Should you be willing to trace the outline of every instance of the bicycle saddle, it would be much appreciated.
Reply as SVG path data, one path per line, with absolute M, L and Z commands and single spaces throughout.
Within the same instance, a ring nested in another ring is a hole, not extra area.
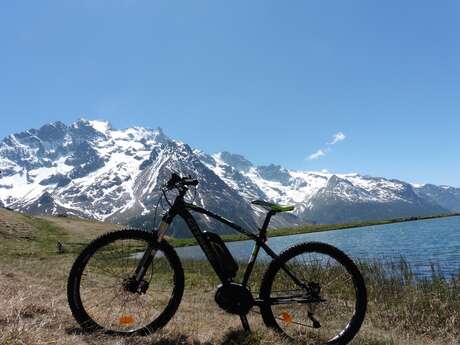
M 268 202 L 261 200 L 256 200 L 251 202 L 251 204 L 255 205 L 260 206 L 269 211 L 280 212 L 282 212 L 293 211 L 295 207 L 294 205 L 281 205 Z

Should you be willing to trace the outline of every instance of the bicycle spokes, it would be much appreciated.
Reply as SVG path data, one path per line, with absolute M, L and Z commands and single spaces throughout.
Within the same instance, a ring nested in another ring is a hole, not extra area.
M 329 256 L 318 253 L 305 253 L 289 260 L 286 265 L 289 271 L 302 281 L 305 287 L 301 289 L 282 269 L 273 282 L 270 300 L 271 307 L 274 317 L 279 320 L 278 325 L 286 334 L 296 338 L 300 336 L 311 339 L 326 341 L 338 335 L 347 325 L 354 313 L 356 300 L 354 285 L 350 275 L 344 267 Z
M 168 262 L 160 255 L 153 261 L 145 277 L 139 284 L 135 282 L 134 273 L 147 244 L 141 241 L 130 239 L 123 239 L 112 243 L 99 251 L 90 259 L 82 276 L 80 287 L 80 292 L 82 303 L 90 316 L 97 324 L 106 329 L 118 331 L 127 331 L 141 328 L 153 321 L 169 302 L 173 288 L 173 280 L 172 271 L 168 266 Z

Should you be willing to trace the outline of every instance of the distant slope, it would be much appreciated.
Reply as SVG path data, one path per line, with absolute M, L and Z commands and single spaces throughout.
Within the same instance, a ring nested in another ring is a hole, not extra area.
M 438 186 L 431 184 L 424 184 L 426 185 L 419 186 L 415 188 L 415 191 L 418 195 L 427 200 L 430 200 L 434 203 L 436 203 L 442 207 L 451 211 L 460 211 L 460 188 L 456 188 L 448 186 Z
M 313 172 L 291 171 L 275 165 L 263 166 L 254 166 L 242 156 L 225 152 L 216 154 L 212 156 L 199 152 L 201 158 L 206 165 L 248 200 L 258 198 L 266 198 L 284 204 L 296 204 L 296 209 L 293 213 L 298 217 L 297 222 L 303 223 L 346 223 L 359 221 L 382 220 L 392 218 L 448 213 L 460 209 L 453 203 L 439 203 L 440 200 L 418 192 L 411 184 L 399 180 L 353 174 L 336 174 L 324 172 Z M 460 189 L 451 188 L 452 191 L 456 191 L 460 194 Z
M 81 219 L 76 217 L 54 217 L 50 216 L 42 217 L 36 217 L 0 208 L 0 256 L 6 256 L 10 255 L 31 257 L 43 255 L 45 253 L 55 252 L 57 242 L 61 242 L 67 250 L 75 251 L 79 251 L 81 247 L 99 235 L 108 231 L 120 228 L 122 226 L 113 224 Z
M 30 238 L 35 233 L 36 229 L 34 226 L 29 223 L 28 219 L 19 213 L 0 208 L 0 237 L 8 239 L 23 239 Z

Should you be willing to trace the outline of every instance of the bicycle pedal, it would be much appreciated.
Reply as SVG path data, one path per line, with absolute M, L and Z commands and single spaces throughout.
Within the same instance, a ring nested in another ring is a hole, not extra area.
M 313 320 L 313 328 L 321 328 L 321 325 L 319 321 L 315 320 L 314 322 Z
M 308 318 L 312 321 L 313 325 L 312 324 L 313 328 L 321 328 L 321 324 L 320 324 L 319 320 L 318 320 L 314 317 L 313 313 L 308 313 Z

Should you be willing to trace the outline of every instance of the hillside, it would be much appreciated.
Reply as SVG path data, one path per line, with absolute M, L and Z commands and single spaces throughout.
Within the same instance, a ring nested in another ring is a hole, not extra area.
M 0 238 L 1 256 L 13 255 L 19 257 L 28 257 L 35 258 L 56 253 L 56 246 L 58 242 L 63 243 L 65 250 L 73 252 L 77 251 L 84 245 L 99 235 L 108 231 L 120 228 L 120 225 L 82 219 L 74 217 L 33 216 L 0 208 Z

